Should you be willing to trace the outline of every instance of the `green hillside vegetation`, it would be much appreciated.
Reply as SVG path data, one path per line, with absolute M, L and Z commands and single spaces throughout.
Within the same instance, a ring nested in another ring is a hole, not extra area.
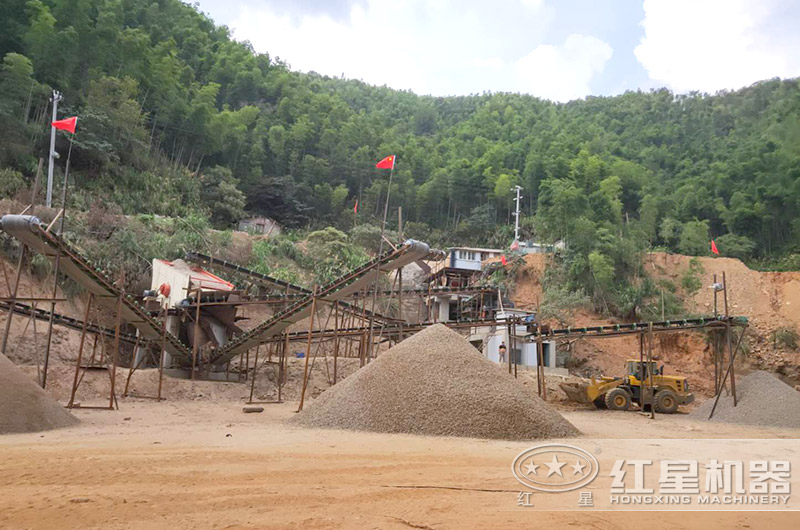
M 5 0 L 0 7 L 0 187 L 2 197 L 28 198 L 38 158 L 48 152 L 49 92 L 55 87 L 65 95 L 59 115 L 81 117 L 72 158 L 70 208 L 86 212 L 98 208 L 121 214 L 196 219 L 219 229 L 231 228 L 246 212 L 269 215 L 288 227 L 308 231 L 336 228 L 324 234 L 328 268 L 315 271 L 320 278 L 364 259 L 369 245 L 355 243 L 353 204 L 359 199 L 358 223 L 378 223 L 388 188 L 388 172 L 374 169 L 374 162 L 393 152 L 399 159 L 391 190 L 392 212 L 402 205 L 406 235 L 442 245 L 450 243 L 506 246 L 511 238 L 512 186 L 524 186 L 524 234 L 545 242 L 565 241 L 555 292 L 585 293 L 599 309 L 620 315 L 637 316 L 661 287 L 652 285 L 640 269 L 640 253 L 653 248 L 696 255 L 707 254 L 712 236 L 722 253 L 766 267 L 797 268 L 800 243 L 800 91 L 797 80 L 767 80 L 733 93 L 676 95 L 666 89 L 557 104 L 526 95 L 488 93 L 463 97 L 429 97 L 344 79 L 292 71 L 288 63 L 232 40 L 228 30 L 179 0 Z M 271 255 L 285 251 L 277 244 L 259 251 Z M 60 133 L 58 149 L 65 154 L 67 137 Z

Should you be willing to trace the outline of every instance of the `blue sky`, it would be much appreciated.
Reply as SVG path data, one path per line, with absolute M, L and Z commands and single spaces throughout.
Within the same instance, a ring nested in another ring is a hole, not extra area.
M 329 0 L 199 0 L 199 7 L 218 23 L 230 26 L 236 39 L 250 41 L 257 51 L 280 57 L 297 70 L 360 79 L 370 83 L 412 90 L 420 94 L 459 95 L 492 91 L 524 92 L 560 102 L 591 95 L 613 95 L 632 89 L 647 89 L 664 86 L 679 92 L 735 89 L 765 78 L 800 76 L 800 3 L 790 0 Z

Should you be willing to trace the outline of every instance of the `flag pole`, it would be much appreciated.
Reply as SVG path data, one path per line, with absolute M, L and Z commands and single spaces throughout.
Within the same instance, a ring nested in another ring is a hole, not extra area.
M 61 255 L 60 246 L 56 251 L 53 270 L 53 281 L 52 300 L 50 304 L 50 311 L 46 344 L 41 383 L 42 388 L 46 388 L 53 329 L 58 285 L 58 278 Z M 59 236 L 63 236 L 64 226 L 67 208 L 67 189 L 71 155 L 75 133 L 70 134 L 70 142 L 63 180 L 61 217 L 59 221 Z
M 379 288 L 380 268 L 379 264 L 376 264 L 375 271 L 375 279 L 373 287 L 371 312 L 369 320 L 369 342 L 368 346 L 367 359 L 369 359 L 373 354 L 374 345 L 373 341 L 374 337 L 374 320 L 375 308 L 377 300 L 377 292 Z M 396 155 L 393 155 L 392 164 L 390 171 L 390 175 L 385 203 L 381 228 L 378 257 L 382 256 L 385 233 L 385 229 L 388 213 L 388 209 L 394 168 L 396 164 Z

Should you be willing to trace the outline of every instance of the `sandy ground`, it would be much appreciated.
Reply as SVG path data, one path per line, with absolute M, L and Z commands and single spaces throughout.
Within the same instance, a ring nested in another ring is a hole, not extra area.
M 542 523 L 577 528 L 622 528 L 643 522 L 640 512 L 606 509 L 612 463 L 617 458 L 697 458 L 702 462 L 712 459 L 789 458 L 796 470 L 800 468 L 800 431 L 779 431 L 693 422 L 684 415 L 662 416 L 653 421 L 636 412 L 564 411 L 565 416 L 585 433 L 582 437 L 565 441 L 592 452 L 600 462 L 601 473 L 591 485 L 597 509 L 586 511 L 577 507 L 577 493 L 534 493 L 531 507 L 517 506 L 518 492 L 524 489 L 509 472 L 513 457 L 535 443 L 312 430 L 289 426 L 284 422 L 295 413 L 297 403 L 267 405 L 263 414 L 243 414 L 240 402 L 152 402 L 127 399 L 121 402 L 119 411 L 77 410 L 81 426 L 46 433 L 0 436 L 0 528 L 192 529 L 197 528 L 253 529 L 258 528 L 518 528 Z M 647 515 L 648 528 L 797 528 L 798 511 L 732 512 L 687 512 L 675 509 Z M 791 508 L 800 508 L 800 498 L 790 502 Z M 799 479 L 793 477 L 792 486 L 797 491 Z

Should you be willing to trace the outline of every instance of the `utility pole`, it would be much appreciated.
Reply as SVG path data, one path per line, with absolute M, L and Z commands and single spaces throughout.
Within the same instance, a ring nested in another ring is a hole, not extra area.
M 520 193 L 523 188 L 517 184 L 511 191 L 516 192 L 516 196 L 515 200 L 516 204 L 516 208 L 514 214 L 515 220 L 514 241 L 519 242 L 519 227 L 520 205 L 520 201 L 522 197 Z
M 59 156 L 55 150 L 56 128 L 51 125 L 51 132 L 50 145 L 47 186 L 46 197 L 46 205 L 48 208 L 52 207 L 53 175 L 55 158 Z M 63 99 L 61 93 L 55 90 L 54 89 L 52 99 L 52 118 L 51 123 L 57 120 L 57 112 L 58 102 Z

